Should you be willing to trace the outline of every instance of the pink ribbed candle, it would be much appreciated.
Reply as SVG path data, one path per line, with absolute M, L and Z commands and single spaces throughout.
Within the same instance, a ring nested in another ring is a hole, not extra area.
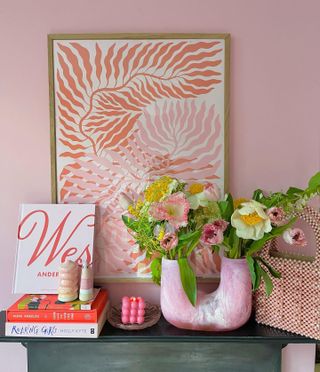
M 143 298 L 141 297 L 128 297 L 126 296 L 122 298 L 122 300 L 121 321 L 125 324 L 135 324 L 133 323 L 141 324 L 144 322 L 145 308 L 145 302 Z

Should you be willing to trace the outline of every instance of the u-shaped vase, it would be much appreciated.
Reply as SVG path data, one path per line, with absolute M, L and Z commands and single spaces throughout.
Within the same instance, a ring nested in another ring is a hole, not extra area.
M 194 330 L 211 331 L 227 331 L 237 329 L 246 323 L 250 317 L 252 309 L 252 295 L 250 273 L 245 259 L 230 259 L 222 256 L 220 282 L 219 286 L 214 292 L 207 294 L 202 292 L 198 292 L 197 301 L 196 306 L 192 306 L 185 293 L 181 283 L 180 276 L 178 261 L 162 259 L 161 293 L 161 308 L 163 315 L 168 322 L 179 328 Z

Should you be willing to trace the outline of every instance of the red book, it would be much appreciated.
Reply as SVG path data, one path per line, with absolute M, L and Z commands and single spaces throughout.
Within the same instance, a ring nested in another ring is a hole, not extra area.
M 99 316 L 108 302 L 108 295 L 106 290 L 100 290 L 95 299 L 92 303 L 89 310 L 80 310 L 76 310 L 74 305 L 77 301 L 62 303 L 57 300 L 57 295 L 24 295 L 6 311 L 6 316 L 7 322 L 60 322 L 93 323 L 98 322 Z

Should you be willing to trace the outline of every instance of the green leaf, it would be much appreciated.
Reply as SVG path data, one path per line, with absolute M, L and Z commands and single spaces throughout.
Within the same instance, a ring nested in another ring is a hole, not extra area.
M 224 216 L 225 216 L 228 205 L 228 202 L 225 200 L 221 200 L 223 201 L 219 201 L 218 203 L 222 218 L 224 218 Z
M 138 227 L 138 222 L 135 220 L 125 215 L 122 215 L 122 219 L 127 228 L 132 229 L 130 230 L 136 231 Z
M 255 270 L 254 265 L 254 260 L 251 256 L 247 256 L 246 259 L 248 266 L 251 278 L 252 286 L 255 290 L 256 284 L 256 279 L 257 279 Z
M 215 253 L 219 253 L 220 249 L 219 245 L 213 245 L 212 248 Z
M 191 254 L 195 247 L 198 245 L 201 234 L 201 232 L 200 231 L 196 231 L 192 241 L 188 244 L 188 246 L 186 254 L 187 257 Z
M 290 187 L 287 191 L 287 195 L 289 196 L 298 195 L 296 194 L 301 194 L 305 191 L 299 188 L 294 187 Z
M 180 235 L 179 233 L 178 237 L 179 241 L 192 240 L 197 236 L 201 235 L 200 234 L 199 231 L 193 231 L 195 232 L 191 232 L 183 234 Z
M 252 199 L 256 201 L 260 201 L 263 197 L 264 195 L 262 190 L 260 189 L 258 189 L 254 191 Z
M 256 259 L 262 262 L 264 266 L 268 269 L 269 273 L 274 277 L 279 279 L 280 277 L 281 279 L 281 273 L 280 273 L 273 268 L 268 262 L 261 257 L 256 257 Z
M 262 275 L 261 271 L 262 271 L 260 266 L 258 262 L 255 259 L 254 264 L 254 265 L 256 276 L 256 281 L 254 289 L 254 291 L 258 289 L 260 285 L 261 281 L 261 277 Z
M 234 210 L 233 201 L 232 195 L 230 193 L 228 194 L 227 195 L 227 199 L 222 201 L 219 201 L 218 203 L 221 213 L 221 215 L 224 220 L 229 221 Z
M 267 297 L 269 297 L 272 292 L 273 288 L 273 285 L 272 281 L 265 270 L 262 267 L 261 270 L 261 274 L 263 278 L 265 286 L 265 289 Z
M 316 190 L 320 185 L 320 171 L 318 172 L 313 176 L 311 178 L 309 181 L 308 186 L 310 189 L 314 189 Z
M 250 256 L 259 251 L 264 245 L 267 241 L 273 238 L 273 236 L 269 234 L 265 234 L 261 239 L 257 241 L 253 241 L 253 242 L 250 246 L 247 252 L 246 251 L 246 256 Z
M 223 218 L 227 221 L 230 221 L 231 215 L 233 214 L 234 210 L 234 204 L 232 195 L 229 193 L 227 197 L 227 202 L 228 202 L 225 218 Z
M 159 285 L 160 285 L 161 281 L 161 273 L 162 263 L 161 258 L 155 258 L 152 262 L 150 268 L 151 268 L 152 278 L 154 282 L 155 283 Z
M 229 238 L 228 236 L 224 236 L 224 238 L 223 243 L 219 246 L 221 246 L 225 248 L 225 251 L 229 252 L 231 249 L 231 247 L 229 243 Z
M 197 297 L 197 292 L 196 277 L 192 269 L 189 264 L 187 258 L 179 258 L 178 261 L 180 272 L 180 276 L 182 285 L 187 296 L 190 302 L 193 306 L 195 306 Z
M 231 248 L 229 255 L 230 258 L 239 258 L 241 257 L 241 253 L 239 250 L 240 240 L 241 239 L 237 236 L 236 231 L 233 227 L 230 232 L 230 236 L 229 240 Z

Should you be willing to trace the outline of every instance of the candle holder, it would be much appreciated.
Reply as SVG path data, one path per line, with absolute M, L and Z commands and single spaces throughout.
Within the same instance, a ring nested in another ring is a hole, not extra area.
M 123 310 L 128 308 L 123 308 L 123 299 L 121 304 L 112 307 L 108 319 L 109 323 L 113 326 L 125 330 L 141 330 L 150 327 L 154 325 L 159 321 L 161 314 L 160 306 L 155 305 L 144 302 L 144 309 L 143 322 L 140 318 L 140 325 L 138 322 L 139 315 L 138 317 L 139 306 L 138 301 L 132 301 L 131 303 L 137 303 L 133 306 L 136 311 L 136 321 L 134 321 L 134 314 L 131 320 L 131 305 L 129 312 L 126 312 L 123 314 Z M 127 321 L 127 318 L 123 319 L 123 316 L 129 317 L 128 323 L 124 323 L 123 320 Z M 127 304 L 127 300 L 125 300 L 126 306 Z M 130 298 L 126 297 L 128 298 L 130 303 Z

